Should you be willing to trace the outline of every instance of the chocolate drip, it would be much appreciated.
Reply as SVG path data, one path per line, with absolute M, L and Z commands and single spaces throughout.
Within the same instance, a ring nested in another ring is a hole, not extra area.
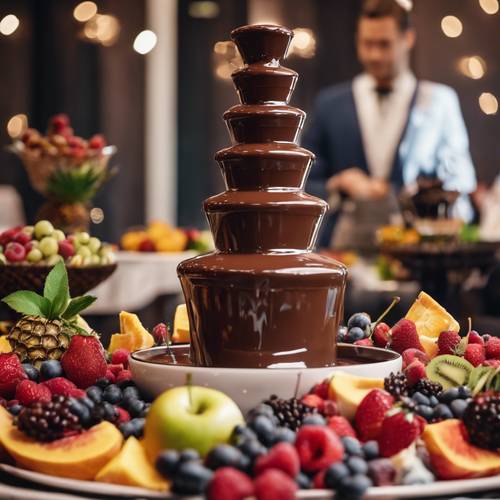
M 343 302 L 347 270 L 342 264 L 312 252 L 321 220 L 327 208 L 324 201 L 304 193 L 302 189 L 315 155 L 295 144 L 306 116 L 304 112 L 287 104 L 297 81 L 296 72 L 281 66 L 279 61 L 285 54 L 294 33 L 280 26 L 254 25 L 237 28 L 231 34 L 247 66 L 233 74 L 233 80 L 242 104 L 232 107 L 224 116 L 234 145 L 218 152 L 216 156 L 228 190 L 205 201 L 204 206 L 216 246 L 215 252 L 182 262 L 177 269 L 187 304 L 191 330 L 191 361 L 197 366 L 256 367 L 280 367 L 300 364 L 310 367 L 329 366 L 335 362 L 337 328 L 343 313 Z

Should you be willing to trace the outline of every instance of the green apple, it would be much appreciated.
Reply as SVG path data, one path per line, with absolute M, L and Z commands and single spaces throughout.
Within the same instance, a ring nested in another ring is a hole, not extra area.
M 88 247 L 91 250 L 92 254 L 97 254 L 101 246 L 101 242 L 98 238 L 94 237 L 89 238 Z
M 27 256 L 27 260 L 32 263 L 36 263 L 41 261 L 43 259 L 43 255 L 41 251 L 37 248 L 32 248 L 28 254 Z
M 87 245 L 89 243 L 90 239 L 90 235 L 86 232 L 80 232 L 75 235 L 77 240 L 79 244 L 83 245 Z
M 209 450 L 218 444 L 227 443 L 235 426 L 244 422 L 241 412 L 236 404 L 227 395 L 214 389 L 196 386 L 183 386 L 168 390 L 159 396 L 153 403 L 146 418 L 144 433 L 144 444 L 149 457 L 154 461 L 161 450 L 168 449 L 182 450 L 188 448 L 196 449 L 203 456 L 207 454 Z
M 58 254 L 58 244 L 57 240 L 53 237 L 49 236 L 46 236 L 41 239 L 39 246 L 39 250 L 43 253 L 44 257 L 49 257 Z
M 63 241 L 66 237 L 63 231 L 61 230 L 54 230 L 53 234 L 52 235 L 58 242 Z
M 81 255 L 83 259 L 87 257 L 90 258 L 92 254 L 90 250 L 87 246 L 80 246 L 77 251 L 77 255 Z
M 46 220 L 42 220 L 42 221 L 37 222 L 34 227 L 34 232 L 36 239 L 40 240 L 44 237 L 47 236 L 51 236 L 54 230 L 53 226 L 50 222 Z

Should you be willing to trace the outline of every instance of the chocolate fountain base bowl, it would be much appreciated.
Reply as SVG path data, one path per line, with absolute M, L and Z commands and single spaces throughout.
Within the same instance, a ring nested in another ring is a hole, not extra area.
M 129 362 L 134 381 L 140 389 L 153 398 L 168 389 L 186 384 L 186 374 L 192 374 L 193 384 L 220 390 L 233 399 L 244 413 L 264 400 L 272 394 L 276 394 L 283 398 L 294 397 L 298 379 L 298 395 L 304 394 L 314 385 L 337 371 L 347 372 L 351 374 L 371 378 L 383 378 L 402 369 L 402 359 L 400 355 L 390 350 L 345 344 L 337 344 L 337 361 L 334 366 L 311 368 L 299 365 L 285 368 L 225 368 L 192 366 L 189 357 L 189 344 L 170 347 L 155 347 L 135 352 L 131 356 Z

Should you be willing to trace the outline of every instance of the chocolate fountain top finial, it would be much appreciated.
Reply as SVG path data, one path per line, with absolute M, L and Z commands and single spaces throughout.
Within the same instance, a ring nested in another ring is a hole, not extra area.
M 253 64 L 259 62 L 269 63 L 268 62 L 278 61 L 286 56 L 287 51 L 294 34 L 290 29 L 281 26 L 261 24 L 243 26 L 236 29 L 231 32 L 231 38 L 236 44 L 245 64 Z

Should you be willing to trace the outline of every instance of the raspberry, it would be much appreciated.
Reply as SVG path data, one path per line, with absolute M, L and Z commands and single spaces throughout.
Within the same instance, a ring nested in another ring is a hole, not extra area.
M 114 373 L 108 368 L 106 372 L 105 377 L 111 383 L 115 383 L 116 381 L 116 377 Z
M 131 420 L 130 413 L 129 415 L 128 411 L 123 408 L 116 406 L 115 408 L 118 414 L 118 418 L 116 422 L 116 425 L 127 422 Z
M 437 342 L 438 348 L 438 354 L 441 355 L 448 354 L 452 355 L 455 354 L 455 350 L 460 342 L 461 338 L 457 332 L 453 331 L 445 331 L 440 334 Z
M 51 401 L 52 394 L 49 388 L 41 384 L 37 384 L 36 382 L 28 380 L 24 380 L 19 383 L 16 389 L 16 398 L 22 406 L 28 406 L 36 402 L 47 402 Z
M 329 388 L 330 384 L 328 379 L 320 383 L 315 385 L 311 390 L 310 393 L 314 394 L 318 396 L 323 399 L 328 399 L 329 395 Z
M 325 485 L 324 481 L 326 472 L 326 468 L 314 475 L 313 483 L 314 489 L 324 489 Z
M 57 378 L 50 379 L 43 382 L 42 381 L 42 385 L 48 388 L 53 395 L 57 395 L 70 396 L 71 394 L 76 388 L 75 384 L 63 377 L 55 377 Z
M 339 437 L 349 436 L 357 438 L 356 432 L 355 431 L 348 420 L 342 416 L 333 416 L 328 419 L 327 424 L 329 428 L 333 430 Z
M 122 370 L 116 377 L 115 383 L 118 383 L 123 382 L 128 380 L 132 380 L 132 372 L 129 370 Z
M 82 398 L 86 396 L 86 392 L 81 389 L 76 388 L 70 391 L 69 390 L 68 396 L 78 399 Z
M 395 483 L 396 475 L 396 470 L 391 460 L 386 458 L 379 458 L 368 462 L 368 474 L 370 478 L 375 486 L 390 486 Z
M 4 353 L 0 355 L 0 396 L 8 400 L 13 398 L 17 387 L 18 383 L 28 378 L 16 354 L 12 353 Z
M 315 394 L 305 394 L 301 399 L 302 404 L 303 404 L 309 407 L 316 408 L 320 413 L 324 409 L 325 401 L 325 400 Z
M 114 365 L 119 365 L 119 364 L 123 365 L 123 368 L 128 368 L 128 360 L 130 353 L 131 352 L 127 349 L 123 348 L 120 348 L 113 352 L 113 353 L 111 357 L 111 363 Z
M 415 359 L 404 371 L 407 378 L 408 384 L 410 387 L 417 383 L 420 380 L 426 377 L 426 373 L 425 366 L 422 362 L 417 359 Z
M 287 474 L 294 479 L 300 470 L 300 461 L 295 447 L 291 443 L 282 442 L 271 448 L 267 454 L 259 457 L 256 462 L 254 468 L 256 476 L 260 474 L 264 471 L 270 469 L 279 469 Z
M 354 342 L 354 345 L 358 345 L 362 346 L 373 347 L 373 343 L 372 339 L 368 338 L 363 338 L 365 339 L 361 339 Z
M 469 333 L 468 338 L 468 344 L 477 344 L 484 345 L 484 341 L 482 337 L 477 331 L 473 330 L 472 329 Z
M 107 367 L 107 371 L 111 371 L 115 377 L 116 376 L 120 373 L 120 372 L 124 370 L 125 368 L 123 364 L 109 364 Z
M 414 348 L 406 349 L 402 354 L 403 364 L 403 369 L 410 365 L 414 360 L 419 360 L 426 366 L 430 360 L 426 353 Z
M 329 465 L 342 459 L 344 452 L 343 446 L 338 436 L 331 429 L 326 426 L 306 425 L 299 429 L 297 434 L 295 446 L 299 456 L 302 469 L 307 472 L 315 472 L 324 469 Z
M 485 348 L 486 355 L 486 359 L 491 360 L 500 360 L 500 338 L 495 337 L 491 337 L 486 343 Z
M 167 343 L 168 343 L 169 337 L 169 331 L 167 325 L 163 323 L 159 323 L 154 327 L 152 331 L 152 335 L 157 345 L 163 345 Z M 154 247 L 153 250 L 154 252 Z
M 485 351 L 482 345 L 478 344 L 468 344 L 465 350 L 464 358 L 468 361 L 475 367 L 481 365 L 485 360 Z
M 298 487 L 294 480 L 280 470 L 272 469 L 268 469 L 258 476 L 254 482 L 255 496 L 258 500 L 294 500 L 296 497 L 296 492 Z
M 242 500 L 249 497 L 253 497 L 254 493 L 254 486 L 249 476 L 239 470 L 232 467 L 222 467 L 216 471 L 208 487 L 207 496 L 209 500 Z

